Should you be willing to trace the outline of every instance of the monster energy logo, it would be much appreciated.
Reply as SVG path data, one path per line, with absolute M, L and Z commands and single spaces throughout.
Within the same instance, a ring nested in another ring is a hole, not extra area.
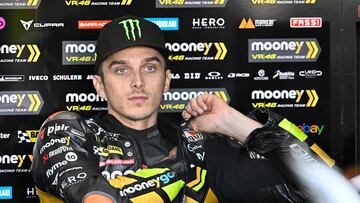
M 138 38 L 141 38 L 141 29 L 139 24 L 139 20 L 127 19 L 122 21 L 118 23 L 121 24 L 122 24 L 125 31 L 126 35 L 129 41 L 130 39 L 131 41 L 130 37 L 130 33 L 133 41 L 136 41 L 136 33 L 135 29 L 137 29 L 138 33 Z M 130 30 L 129 28 L 130 25 Z

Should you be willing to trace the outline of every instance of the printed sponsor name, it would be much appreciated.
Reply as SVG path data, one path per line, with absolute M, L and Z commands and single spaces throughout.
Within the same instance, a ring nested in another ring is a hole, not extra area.
M 228 0 L 155 0 L 156 2 L 156 8 L 221 8 L 226 6 Z
M 322 26 L 322 18 L 320 17 L 292 17 L 294 18 L 290 18 L 290 27 L 293 28 L 321 28 Z
M 316 62 L 320 54 L 321 50 L 320 46 L 316 38 L 290 38 L 288 39 L 249 39 L 249 51 L 248 60 L 250 63 L 273 62 Z
M 179 18 L 144 18 L 147 20 L 154 23 L 155 24 L 162 30 L 167 31 L 175 31 L 179 30 Z
M 42 108 L 44 102 L 41 96 L 38 91 L 0 91 L 0 115 L 35 115 L 39 114 Z

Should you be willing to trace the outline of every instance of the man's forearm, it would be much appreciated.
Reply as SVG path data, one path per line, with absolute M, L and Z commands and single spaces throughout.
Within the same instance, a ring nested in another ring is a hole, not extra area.
M 235 109 L 229 106 L 229 107 L 224 114 L 224 119 L 222 119 L 222 123 L 216 127 L 218 128 L 217 133 L 223 134 L 231 137 L 237 140 L 242 143 L 244 143 L 246 139 L 251 132 L 257 128 L 261 128 L 263 125 L 260 123 L 250 118 L 249 118 Z

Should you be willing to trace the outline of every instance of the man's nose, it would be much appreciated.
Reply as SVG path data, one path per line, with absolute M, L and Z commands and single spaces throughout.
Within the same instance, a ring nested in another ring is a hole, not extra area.
M 145 84 L 144 81 L 143 77 L 140 71 L 138 71 L 134 73 L 133 76 L 131 84 L 131 87 L 136 88 L 143 88 Z

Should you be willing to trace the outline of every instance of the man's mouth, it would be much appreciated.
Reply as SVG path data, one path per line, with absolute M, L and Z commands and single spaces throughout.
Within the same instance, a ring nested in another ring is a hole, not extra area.
M 129 100 L 135 103 L 141 103 L 148 99 L 148 97 L 144 96 L 133 96 L 129 98 Z

